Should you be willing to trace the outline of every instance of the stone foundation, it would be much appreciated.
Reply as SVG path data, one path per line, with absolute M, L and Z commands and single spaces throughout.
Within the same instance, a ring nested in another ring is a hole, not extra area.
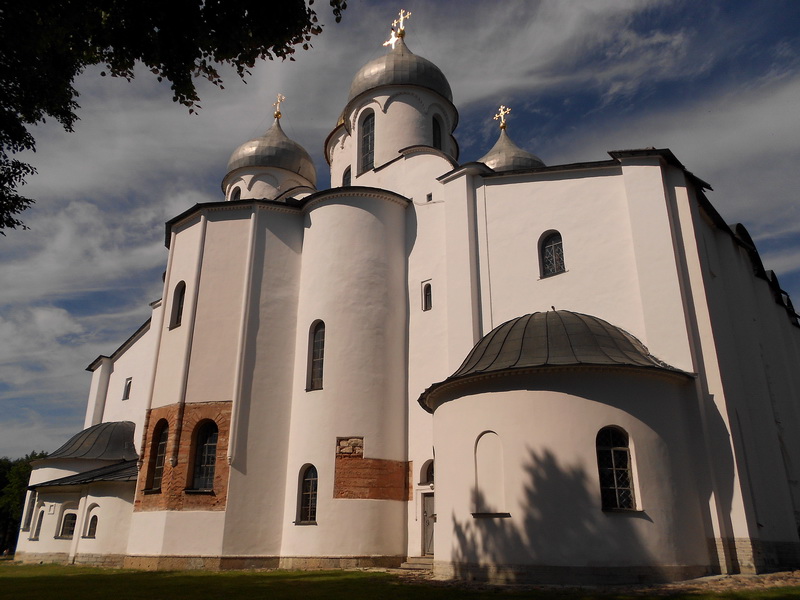
M 174 570 L 210 570 L 263 569 L 312 570 L 375 567 L 398 567 L 405 560 L 405 556 L 366 556 L 344 557 L 295 557 L 249 556 L 210 557 L 194 556 L 125 556 L 122 564 L 124 568 L 155 571 Z
M 724 557 L 726 550 L 731 560 L 730 572 L 735 573 L 754 574 L 800 568 L 800 543 L 794 542 L 779 542 L 755 540 L 748 538 L 721 538 L 711 541 L 711 556 L 717 558 L 720 566 L 714 569 L 714 572 L 724 572 L 725 561 Z
M 575 566 L 496 565 L 456 564 L 438 561 L 434 561 L 434 575 L 439 578 L 487 582 L 495 584 L 536 584 L 603 585 L 645 583 L 660 583 L 698 578 L 710 574 L 710 568 L 704 565 L 674 566 L 589 567 Z
M 67 553 L 59 552 L 48 553 L 16 552 L 14 556 L 14 560 L 26 564 L 41 564 L 46 563 L 65 564 L 69 564 L 69 556 Z

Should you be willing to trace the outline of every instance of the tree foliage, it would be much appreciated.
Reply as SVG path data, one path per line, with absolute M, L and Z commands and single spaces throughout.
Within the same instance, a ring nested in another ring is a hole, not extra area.
M 22 458 L 12 460 L 5 457 L 0 458 L 0 552 L 8 549 L 13 551 L 16 543 L 24 508 L 25 497 L 31 470 L 31 462 L 46 457 L 48 453 L 40 452 L 33 452 Z
M 142 63 L 160 80 L 168 82 L 174 94 L 173 99 L 193 111 L 199 108 L 195 79 L 201 77 L 222 88 L 222 81 L 217 65 L 231 65 L 243 79 L 259 59 L 290 58 L 298 47 L 308 49 L 313 35 L 322 33 L 312 0 L 282 0 L 278 2 L 255 0 L 38 0 L 29 3 L 4 0 L 0 6 L 0 235 L 7 228 L 25 227 L 17 216 L 34 201 L 20 195 L 17 190 L 35 170 L 29 165 L 10 156 L 24 150 L 35 151 L 35 141 L 29 127 L 53 118 L 69 132 L 75 126 L 78 92 L 73 85 L 75 78 L 91 65 L 105 65 L 102 74 L 133 79 L 135 64 Z M 340 21 L 347 0 L 329 0 L 336 22 Z

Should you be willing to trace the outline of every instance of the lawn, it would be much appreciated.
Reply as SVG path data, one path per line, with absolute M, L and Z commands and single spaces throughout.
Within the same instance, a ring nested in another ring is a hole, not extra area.
M 573 600 L 601 598 L 607 600 L 647 597 L 640 594 L 621 594 L 612 590 L 569 590 L 558 588 L 531 589 L 488 587 L 473 589 L 459 586 L 411 581 L 387 573 L 364 571 L 270 571 L 266 572 L 244 571 L 211 572 L 195 571 L 169 572 L 150 572 L 47 565 L 17 565 L 7 561 L 0 561 L 0 598 L 19 600 L 131 600 L 136 599 L 195 600 L 264 599 L 271 600 L 294 599 L 308 600 L 363 599 L 394 600 L 429 599 L 440 600 L 500 598 L 555 599 Z M 730 592 L 719 594 L 680 594 L 668 596 L 677 599 L 769 599 L 787 598 L 800 599 L 800 587 Z

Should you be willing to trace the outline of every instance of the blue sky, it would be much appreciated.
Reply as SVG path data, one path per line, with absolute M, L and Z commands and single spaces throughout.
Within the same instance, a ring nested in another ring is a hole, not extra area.
M 547 1 L 409 0 L 401 5 L 412 13 L 405 40 L 412 51 L 437 63 L 450 81 L 461 119 L 456 133 L 463 163 L 481 157 L 497 139 L 497 124 L 491 119 L 500 103 L 512 106 L 508 130 L 514 140 L 550 165 L 606 159 L 608 150 L 668 146 L 690 171 L 714 186 L 709 198 L 728 223 L 744 222 L 757 244 L 766 268 L 776 270 L 783 288 L 800 304 L 800 51 L 800 4 L 796 0 L 752 2 L 677 0 L 593 0 Z M 386 51 L 381 45 L 400 6 L 386 1 L 352 1 L 341 24 L 334 24 L 323 1 L 316 5 L 326 27 L 310 52 L 299 52 L 295 61 L 258 64 L 246 85 L 228 72 L 224 91 L 201 84 L 202 111 L 196 116 L 171 102 L 171 92 L 143 70 L 133 82 L 99 77 L 99 67 L 78 78 L 80 123 L 69 135 L 50 123 L 35 130 L 39 151 L 27 158 L 39 169 L 24 191 L 39 201 L 23 216 L 31 231 L 10 231 L 0 242 L 0 454 L 15 457 L 37 449 L 53 450 L 81 428 L 91 375 L 83 369 L 99 354 L 109 354 L 149 317 L 148 303 L 161 296 L 161 273 L 165 266 L 164 222 L 197 202 L 221 200 L 220 184 L 229 155 L 239 144 L 264 132 L 269 127 L 275 93 L 285 94 L 282 125 L 287 134 L 305 146 L 316 162 L 321 188 L 329 184 L 321 147 L 344 105 L 351 79 L 361 65 Z

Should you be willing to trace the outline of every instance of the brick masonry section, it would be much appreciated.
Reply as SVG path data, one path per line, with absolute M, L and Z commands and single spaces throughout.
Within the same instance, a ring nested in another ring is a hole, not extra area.
M 205 403 L 187 403 L 182 407 L 175 405 L 153 409 L 147 415 L 147 430 L 144 438 L 143 461 L 138 480 L 134 511 L 172 510 L 224 510 L 226 505 L 229 468 L 226 458 L 229 438 L 231 402 L 209 402 Z M 213 420 L 218 428 L 218 435 L 213 492 L 193 492 L 189 489 L 192 476 L 195 435 L 199 425 L 205 420 Z M 148 490 L 148 481 L 154 462 L 153 436 L 156 426 L 165 419 L 169 428 L 166 455 L 160 490 Z M 174 466 L 169 463 L 174 454 L 177 443 L 177 460 Z M 182 427 L 177 427 L 179 420 Z
M 406 461 L 364 458 L 364 443 L 362 437 L 337 438 L 333 497 L 340 499 L 370 499 L 406 501 L 409 497 L 408 482 L 408 467 Z

